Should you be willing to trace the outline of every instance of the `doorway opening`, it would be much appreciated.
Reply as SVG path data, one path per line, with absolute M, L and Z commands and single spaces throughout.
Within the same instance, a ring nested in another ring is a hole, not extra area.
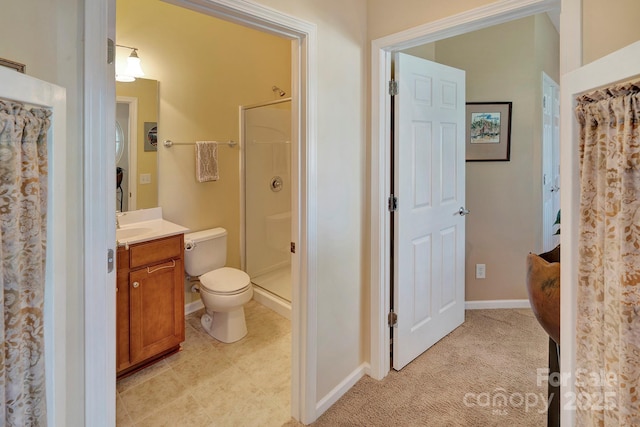
M 136 195 L 137 191 L 136 187 L 137 167 L 137 98 L 129 97 L 117 97 L 116 112 L 116 210 L 122 212 L 136 209 Z
M 559 85 L 543 71 L 542 84 L 543 101 L 542 106 L 543 121 L 542 138 L 542 159 L 543 177 L 542 181 L 543 207 L 543 218 L 542 235 L 543 245 L 542 250 L 546 252 L 551 250 L 559 244 L 560 240 L 559 232 L 560 212 L 560 114 L 559 102 L 560 92 Z
M 371 300 L 371 376 L 381 380 L 389 371 L 390 362 L 389 347 L 390 331 L 388 325 L 387 316 L 390 310 L 390 258 L 389 253 L 391 231 L 390 222 L 390 213 L 384 201 L 391 193 L 389 174 L 391 161 L 387 146 L 391 133 L 390 119 L 391 101 L 388 95 L 388 83 L 391 79 L 391 60 L 394 53 L 403 50 L 456 36 L 540 13 L 559 10 L 559 1 L 551 2 L 542 0 L 532 3 L 523 1 L 483 7 L 373 41 L 372 92 L 372 111 L 371 220 L 371 281 L 372 285 Z
M 292 378 L 291 411 L 294 418 L 308 424 L 316 419 L 316 360 L 311 356 L 316 354 L 316 312 L 317 218 L 316 161 L 317 131 L 316 109 L 317 95 L 317 54 L 316 50 L 317 30 L 315 25 L 257 4 L 249 3 L 236 4 L 223 0 L 207 1 L 173 0 L 169 3 L 282 37 L 291 40 L 292 64 L 292 133 L 298 142 L 292 156 L 297 162 L 295 169 L 296 183 L 293 187 L 292 238 L 297 244 L 296 254 L 292 254 L 292 275 L 298 278 L 292 290 L 292 299 L 298 302 L 292 309 Z M 85 194 L 109 194 L 102 200 L 86 199 L 85 232 L 89 248 L 113 248 L 115 229 L 111 217 L 104 214 L 115 210 L 111 190 L 115 189 L 115 167 L 113 146 L 107 144 L 107 139 L 114 136 L 114 131 L 93 124 L 104 124 L 106 115 L 112 130 L 115 117 L 115 100 L 113 96 L 113 67 L 109 68 L 104 66 L 104 39 L 115 39 L 115 0 L 106 3 L 92 2 L 84 13 L 87 32 L 85 75 L 93 78 L 85 80 L 85 123 L 87 147 L 88 156 L 85 164 L 87 180 Z M 102 277 L 92 278 L 96 285 L 85 289 L 85 382 L 86 386 L 85 401 L 87 419 L 115 420 L 114 384 L 115 370 L 111 349 L 115 348 L 115 329 L 109 326 L 114 323 L 115 301 L 107 290 L 115 288 L 115 274 L 107 271 Z M 85 258 L 85 272 L 104 271 L 104 255 L 102 249 L 97 249 Z M 104 104 L 104 99 L 112 99 L 112 105 Z M 106 169 L 105 164 L 114 166 Z

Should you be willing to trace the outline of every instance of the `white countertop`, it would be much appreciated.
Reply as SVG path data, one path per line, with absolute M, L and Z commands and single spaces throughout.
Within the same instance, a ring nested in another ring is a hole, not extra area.
M 118 246 L 127 246 L 131 244 L 138 243 L 185 233 L 191 230 L 180 225 L 173 223 L 162 218 L 162 212 L 161 208 L 154 208 L 125 212 L 116 214 L 117 216 L 118 226 L 116 230 L 116 238 Z

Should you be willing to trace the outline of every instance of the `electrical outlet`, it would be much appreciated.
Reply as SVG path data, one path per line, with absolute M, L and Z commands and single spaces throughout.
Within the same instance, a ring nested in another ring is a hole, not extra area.
M 476 279 L 485 279 L 486 277 L 486 264 L 476 264 Z
M 149 173 L 145 174 L 141 174 L 139 175 L 140 179 L 140 184 L 150 184 L 151 182 L 151 177 Z

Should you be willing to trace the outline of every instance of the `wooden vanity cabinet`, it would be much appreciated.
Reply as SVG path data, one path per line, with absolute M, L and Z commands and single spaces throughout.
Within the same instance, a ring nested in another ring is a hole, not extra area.
M 169 354 L 178 351 L 185 337 L 184 310 L 184 266 L 183 261 L 184 249 L 184 238 L 182 234 L 130 245 L 128 249 L 118 246 L 117 259 L 117 346 L 116 368 L 118 376 L 123 376 L 156 361 Z

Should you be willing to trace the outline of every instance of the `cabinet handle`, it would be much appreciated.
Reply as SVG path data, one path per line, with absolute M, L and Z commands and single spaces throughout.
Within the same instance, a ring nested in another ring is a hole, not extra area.
M 138 288 L 140 286 L 139 282 L 135 281 L 137 282 L 133 282 L 132 286 L 134 287 L 132 288 Z
M 162 269 L 169 268 L 174 268 L 176 264 L 175 260 L 172 260 L 172 265 L 167 265 L 156 268 L 152 270 L 148 266 L 147 269 L 148 274 L 151 274 Z

